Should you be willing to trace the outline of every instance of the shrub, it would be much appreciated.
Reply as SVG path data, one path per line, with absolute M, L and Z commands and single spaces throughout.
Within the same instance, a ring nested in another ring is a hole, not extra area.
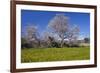
M 57 42 L 53 42 L 51 43 L 52 47 L 60 48 L 60 44 Z

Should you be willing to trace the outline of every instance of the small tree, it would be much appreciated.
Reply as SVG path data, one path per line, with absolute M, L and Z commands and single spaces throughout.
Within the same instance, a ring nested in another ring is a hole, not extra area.
M 26 31 L 25 32 L 26 36 L 25 36 L 30 46 L 31 45 L 33 47 L 37 45 L 38 47 L 39 42 L 37 36 L 38 31 L 37 33 L 37 27 L 32 24 L 33 25 L 30 25 L 26 26 Z
M 69 27 L 68 26 L 68 17 L 67 17 L 63 14 L 56 14 L 56 16 L 50 21 L 48 26 L 53 32 L 54 33 L 58 35 L 61 39 L 61 47 L 63 47 L 64 40 L 66 37 L 66 32 L 67 32 Z
M 26 37 L 29 41 L 34 38 L 35 39 L 36 39 L 37 29 L 37 27 L 33 25 L 28 25 L 26 28 Z

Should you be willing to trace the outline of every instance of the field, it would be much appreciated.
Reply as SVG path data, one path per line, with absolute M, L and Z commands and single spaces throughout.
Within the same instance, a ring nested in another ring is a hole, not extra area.
M 90 48 L 88 47 L 79 47 L 73 48 L 75 47 L 71 48 L 73 47 L 69 48 L 65 47 L 63 48 L 50 48 L 40 49 L 36 48 L 38 49 L 30 48 L 22 49 L 21 52 L 21 61 L 22 63 L 31 62 L 40 62 L 55 61 L 62 61 L 77 60 L 85 60 L 90 59 Z

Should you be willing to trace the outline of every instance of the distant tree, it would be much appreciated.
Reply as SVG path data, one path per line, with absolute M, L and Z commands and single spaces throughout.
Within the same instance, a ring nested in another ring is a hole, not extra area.
M 26 26 L 26 37 L 28 40 L 29 41 L 33 39 L 36 39 L 37 31 L 37 27 L 33 25 L 30 25 Z
M 48 26 L 53 32 L 54 33 L 58 35 L 61 39 L 61 45 L 59 46 L 63 47 L 64 41 L 64 40 L 66 37 L 66 32 L 67 32 L 69 27 L 68 26 L 68 17 L 67 17 L 63 14 L 56 14 L 56 16 L 50 21 Z
M 38 38 L 37 39 L 38 30 L 37 32 L 37 27 L 32 24 L 27 26 L 26 27 L 26 31 L 25 32 L 26 36 L 25 37 L 30 45 L 32 45 L 32 47 L 34 47 L 38 46 L 40 42 Z
M 90 38 L 84 38 L 84 42 L 87 43 L 91 42 L 90 41 Z

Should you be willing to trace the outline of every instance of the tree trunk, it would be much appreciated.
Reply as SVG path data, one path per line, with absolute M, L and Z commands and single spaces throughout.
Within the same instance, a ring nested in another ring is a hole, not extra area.
M 61 40 L 61 45 L 60 45 L 62 49 L 64 43 L 64 39 Z

